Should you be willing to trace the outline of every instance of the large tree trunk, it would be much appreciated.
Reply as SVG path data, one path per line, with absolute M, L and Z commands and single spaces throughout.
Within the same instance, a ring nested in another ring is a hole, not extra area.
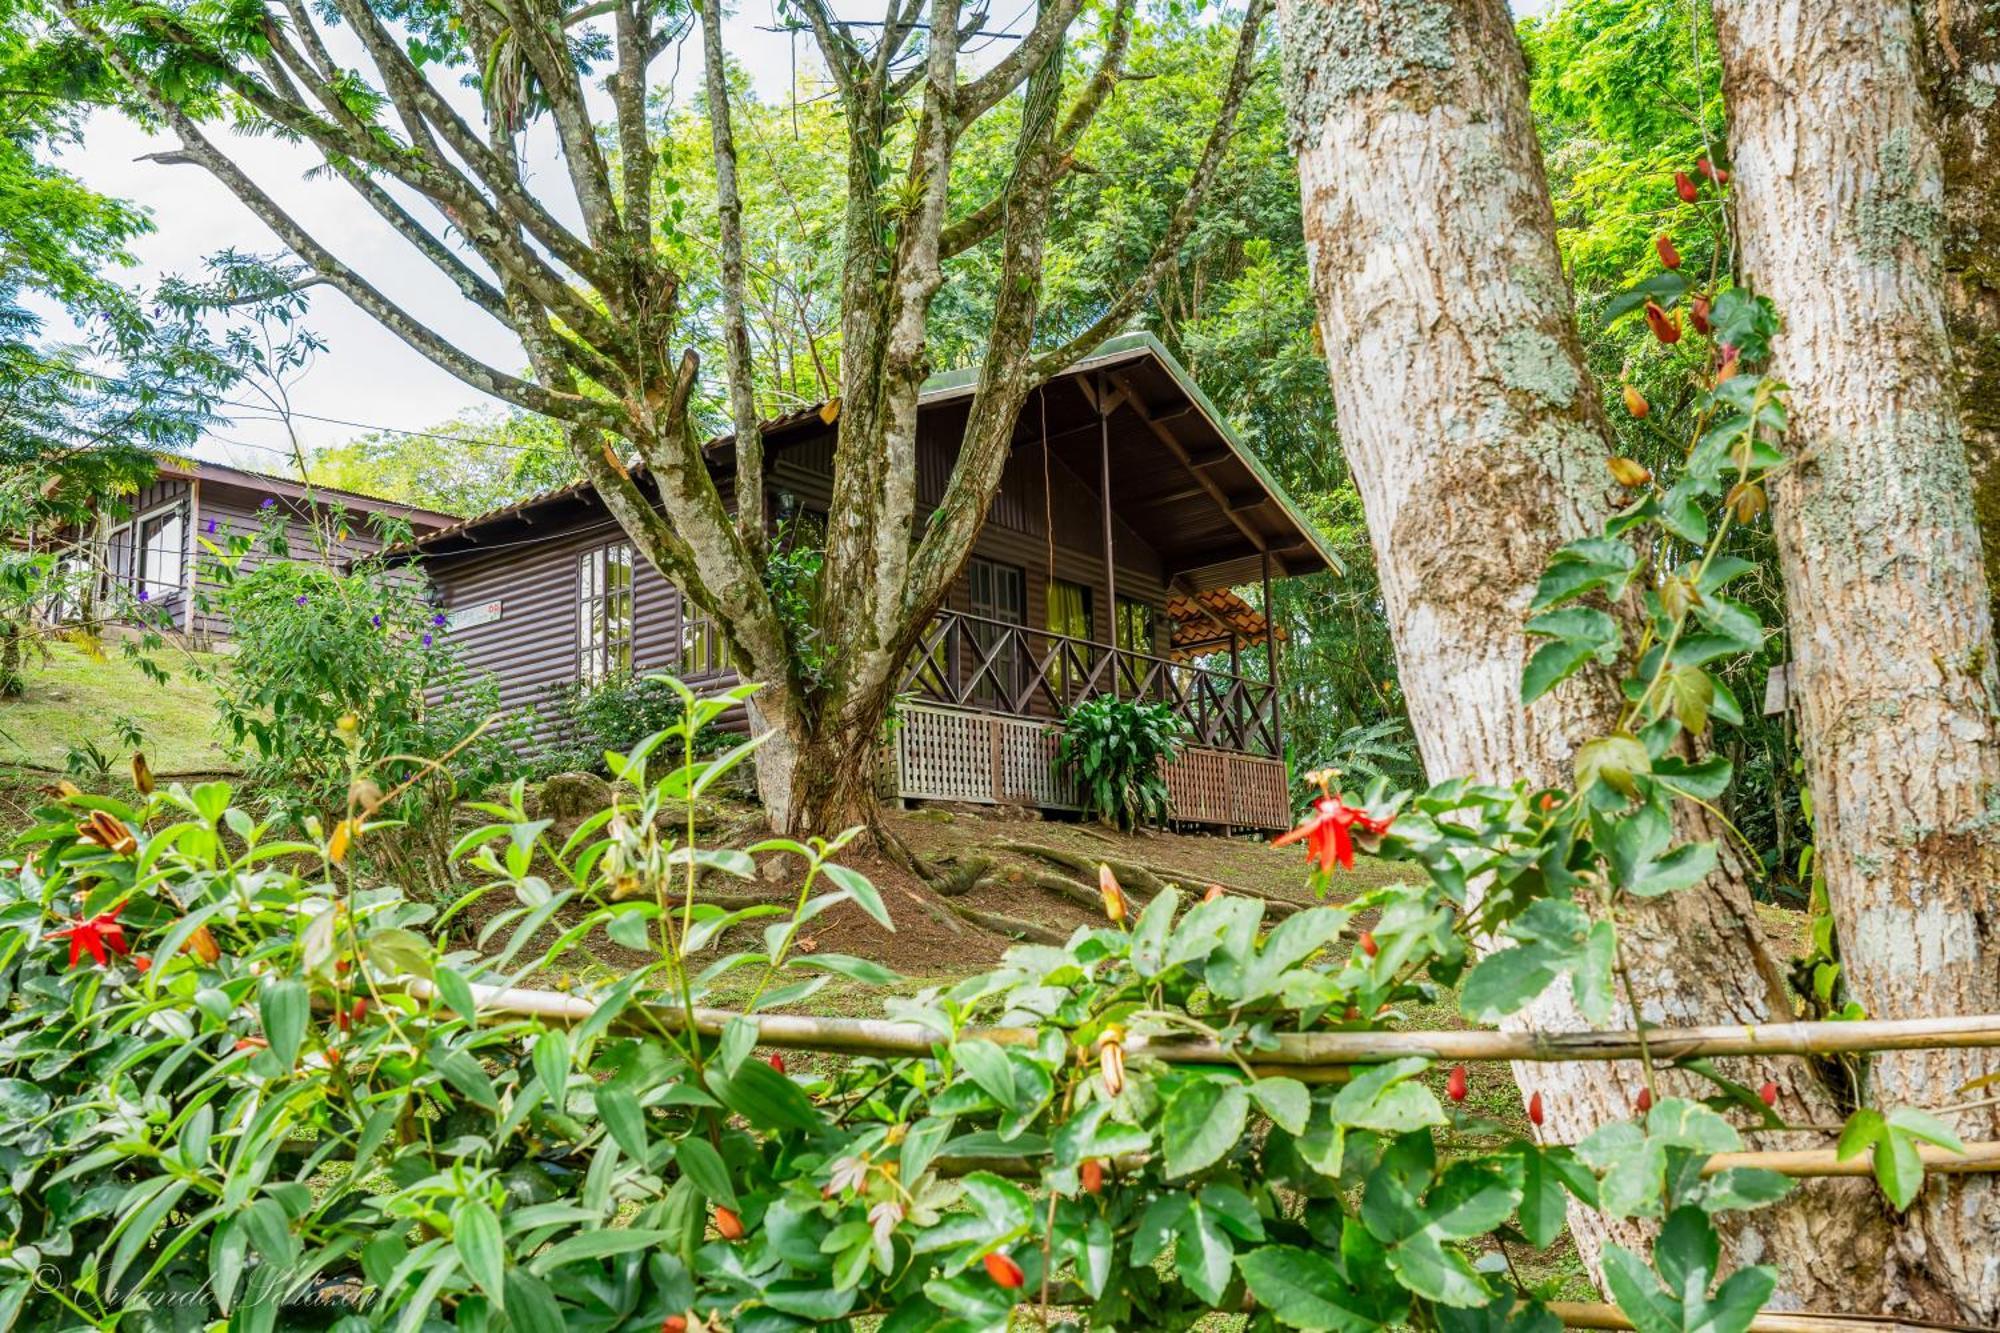
M 1409 5 L 1389 0 L 1290 0 L 1280 8 L 1286 80 L 1316 294 L 1347 457 L 1365 504 L 1406 695 L 1430 773 L 1567 784 L 1572 750 L 1610 724 L 1617 700 L 1605 678 L 1578 678 L 1528 709 L 1519 704 L 1525 607 L 1552 550 L 1596 528 L 1609 512 L 1608 434 L 1596 388 L 1582 363 L 1530 111 L 1522 59 L 1504 0 Z M 1635 909 L 1621 926 L 1643 1018 L 1654 1023 L 1766 1022 L 1790 1017 L 1788 998 L 1739 878 L 1722 872 L 1701 888 Z M 1801 1190 L 1783 1206 L 1743 1217 L 1732 1237 L 1734 1258 L 1783 1265 L 1782 1304 L 1868 1309 L 1889 1288 L 1887 1226 L 1864 1189 L 1828 1183 Z M 1607 1120 L 1629 1117 L 1641 1081 L 1635 1067 L 1517 1066 L 1523 1093 L 1543 1093 L 1550 1141 L 1574 1142 Z M 1838 1115 L 1828 1096 L 1796 1065 L 1774 1069 L 1793 1119 Z M 1571 1229 L 1592 1268 L 1606 1239 L 1635 1237 L 1592 1212 L 1572 1210 Z M 1521 1026 L 1586 1027 L 1565 987 L 1516 1019 Z
M 1725 0 L 1716 6 L 1732 137 L 1744 273 L 1783 315 L 1776 368 L 1792 386 L 1789 447 L 1798 464 L 1774 486 L 1773 521 L 1784 574 L 1818 847 L 1851 994 L 1880 1018 L 2000 1011 L 2000 858 L 1993 804 L 2000 787 L 1992 624 L 1954 385 L 1941 260 L 1943 182 L 1935 132 L 1919 83 L 1917 32 L 1909 5 L 1888 0 Z M 2000 1318 L 2000 1193 L 1988 1176 L 1932 1179 L 1898 1242 L 1911 1264 L 1955 1302 L 1959 1319 L 1989 1324 Z M 1889 1053 L 1874 1060 L 1865 1095 L 1876 1105 L 1943 1106 L 1965 1081 L 1996 1067 L 1990 1052 Z M 1964 1137 L 1993 1138 L 2000 1124 L 1990 1107 L 1955 1118 Z
M 1936 128 L 1944 183 L 1943 249 L 1946 317 L 1957 374 L 1959 416 L 1973 481 L 1974 508 L 1984 548 L 1989 595 L 2000 586 L 2000 451 L 2000 4 L 1993 0 L 1954 0 L 1946 5 L 1924 0 L 1915 6 L 1925 40 L 1926 89 Z

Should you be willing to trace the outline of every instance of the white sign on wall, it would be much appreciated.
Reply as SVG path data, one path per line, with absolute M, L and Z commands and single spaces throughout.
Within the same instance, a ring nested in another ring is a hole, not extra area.
M 498 599 L 483 604 L 454 610 L 447 613 L 446 631 L 452 632 L 501 620 L 503 615 L 503 602 Z

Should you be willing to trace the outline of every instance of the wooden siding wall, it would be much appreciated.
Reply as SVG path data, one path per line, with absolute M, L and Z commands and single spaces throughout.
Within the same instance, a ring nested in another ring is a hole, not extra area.
M 424 562 L 448 609 L 462 612 L 497 601 L 502 605 L 501 619 L 452 632 L 468 666 L 495 676 L 502 703 L 509 711 L 540 704 L 551 687 L 577 679 L 579 638 L 576 563 L 581 552 L 622 535 L 594 498 L 569 519 L 540 521 L 515 543 Z M 1108 642 L 1113 628 L 1105 586 L 1097 478 L 1081 479 L 1051 455 L 1045 496 L 1042 450 L 1031 442 L 1011 457 L 989 520 L 975 543 L 974 555 L 1024 570 L 1029 627 L 1046 628 L 1051 556 L 1054 576 L 1091 587 L 1094 638 Z M 682 610 L 678 593 L 641 555 L 635 567 L 635 668 L 672 670 L 678 662 Z M 831 508 L 833 431 L 829 429 L 783 449 L 768 471 L 769 487 L 795 496 L 802 506 L 823 512 Z M 1166 592 L 1164 561 L 1124 523 L 1115 524 L 1118 596 L 1146 602 L 1163 623 Z M 927 420 L 918 447 L 920 521 L 941 496 L 964 420 L 961 413 Z M 970 610 L 968 583 L 961 575 L 946 600 L 951 609 Z M 1058 537 L 1052 554 L 1047 536 L 1051 517 Z M 733 672 L 710 677 L 712 684 L 732 681 Z M 548 735 L 546 719 L 536 733 Z
M 511 714 L 530 707 L 538 710 L 535 739 L 547 739 L 552 732 L 545 705 L 551 689 L 579 679 L 578 565 L 582 554 L 626 537 L 613 521 L 600 515 L 512 547 L 474 554 L 435 565 L 431 572 L 449 611 L 462 612 L 499 602 L 500 618 L 454 629 L 450 637 L 470 668 L 493 675 L 503 708 Z M 682 626 L 680 594 L 642 557 L 635 554 L 633 598 L 635 670 L 671 668 L 678 663 Z
M 128 505 L 133 518 L 128 530 L 135 535 L 140 520 L 151 511 L 173 502 L 186 503 L 185 567 L 193 572 L 197 596 L 191 609 L 183 592 L 151 599 L 150 606 L 170 616 L 174 629 L 192 630 L 197 639 L 226 639 L 230 631 L 228 620 L 212 609 L 201 609 L 202 593 L 212 602 L 218 586 L 213 574 L 215 558 L 202 544 L 203 540 L 225 549 L 232 535 L 252 537 L 262 530 L 272 513 L 262 507 L 264 499 L 276 498 L 275 508 L 287 514 L 287 537 L 293 559 L 318 561 L 318 549 L 307 524 L 308 507 L 302 502 L 273 496 L 250 485 L 163 475 L 138 492 Z M 364 512 L 321 506 L 338 514 L 348 530 L 346 539 L 337 543 L 331 557 L 337 563 L 373 554 L 384 544 Z M 275 558 L 260 543 L 246 555 L 240 568 L 250 571 Z M 216 524 L 214 533 L 207 531 L 211 520 Z

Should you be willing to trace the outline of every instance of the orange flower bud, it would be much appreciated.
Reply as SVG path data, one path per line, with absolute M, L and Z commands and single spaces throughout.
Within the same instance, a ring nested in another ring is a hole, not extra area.
M 1359 937 L 1359 944 L 1363 953 L 1370 958 L 1378 957 L 1379 953 L 1379 946 L 1371 931 L 1362 931 Z
M 725 1240 L 732 1241 L 740 1240 L 746 1233 L 741 1219 L 737 1213 L 726 1207 L 718 1205 L 712 1210 L 717 1231 Z
M 137 972 L 143 975 L 149 971 L 152 965 L 150 957 L 146 955 L 134 955 L 131 960 Z
M 1650 412 L 1650 405 L 1640 391 L 1628 383 L 1623 386 L 1622 393 L 1624 403 L 1629 415 L 1635 418 L 1646 418 Z
M 1697 333 L 1706 336 L 1712 331 L 1712 325 L 1709 318 L 1712 307 L 1708 296 L 1697 294 L 1691 298 L 1689 319 L 1691 325 Z
M 1025 1284 L 1025 1275 L 1020 1266 L 1007 1255 L 995 1251 L 983 1256 L 983 1264 L 988 1274 L 995 1284 L 1005 1289 L 1017 1290 Z
M 1677 171 L 1674 175 L 1675 191 L 1683 202 L 1692 203 L 1697 201 L 1699 193 L 1698 187 L 1693 179 L 1685 171 Z
M 1649 469 L 1632 458 L 1621 456 L 1615 456 L 1608 460 L 1608 467 L 1615 481 L 1620 485 L 1627 488 L 1637 488 L 1645 485 L 1653 479 Z
M 1531 1097 L 1527 1109 L 1528 1117 L 1532 1124 L 1539 1127 L 1544 1123 L 1544 1110 L 1542 1094 L 1537 1090 Z
M 1662 234 L 1655 239 L 1656 253 L 1664 266 L 1671 270 L 1677 269 L 1681 266 L 1682 258 L 1669 236 Z
M 1085 1161 L 1080 1168 L 1080 1178 L 1082 1187 L 1087 1194 L 1096 1195 L 1102 1191 L 1104 1177 L 1104 1169 L 1101 1160 L 1093 1158 Z
M 1219 884 L 1211 884 L 1203 895 L 1202 902 L 1206 903 L 1215 901 L 1226 894 L 1223 886 Z
M 215 937 L 204 924 L 191 932 L 183 948 L 183 952 L 191 953 L 205 965 L 213 965 L 221 958 L 221 951 Z
M 1701 157 L 1696 164 L 1696 168 L 1699 173 L 1718 185 L 1726 185 L 1730 179 L 1730 174 L 1728 170 L 1715 167 L 1707 157 Z
M 1643 1115 L 1651 1109 L 1653 1102 L 1652 1094 L 1650 1088 L 1641 1088 L 1635 1099 L 1635 1106 L 1637 1111 Z
M 1453 1067 L 1448 1077 L 1446 1088 L 1449 1099 L 1455 1103 L 1461 1103 L 1466 1099 L 1468 1075 L 1466 1067 L 1461 1064 Z
M 1774 1107 L 1777 1101 L 1779 1089 L 1774 1081 L 1768 1080 L 1760 1086 L 1758 1093 L 1761 1101 L 1768 1107 Z
M 1648 301 L 1644 307 L 1644 315 L 1649 327 L 1658 341 L 1666 345 L 1677 343 L 1681 336 L 1680 326 L 1664 309 L 1654 302 Z
M 135 751 L 132 757 L 132 770 L 135 789 L 142 795 L 150 795 L 155 789 L 155 780 L 143 752 Z
M 1114 873 L 1108 865 L 1100 863 L 1099 872 L 1099 887 L 1104 910 L 1109 920 L 1115 925 L 1123 922 L 1127 911 L 1125 895 Z

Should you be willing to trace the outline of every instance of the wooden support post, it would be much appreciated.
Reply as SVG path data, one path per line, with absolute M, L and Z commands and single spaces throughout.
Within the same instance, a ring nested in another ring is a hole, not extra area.
M 1100 426 L 1100 491 L 1107 611 L 1110 627 L 1110 685 L 1112 697 L 1119 698 L 1119 634 L 1122 622 L 1117 600 L 1114 552 L 1113 517 L 1110 498 L 1111 468 L 1109 426 L 1109 387 L 1100 381 L 1097 397 Z
M 1285 759 L 1282 723 L 1282 712 L 1276 625 L 1271 583 L 1271 556 L 1267 549 L 1260 553 L 1262 591 L 1264 607 L 1267 666 L 1271 693 L 1273 756 L 1281 761 Z
M 189 482 L 190 505 L 186 529 L 183 535 L 185 564 L 183 570 L 182 611 L 183 629 L 192 644 L 195 627 L 195 604 L 198 585 L 198 569 L 201 480 L 198 476 Z

